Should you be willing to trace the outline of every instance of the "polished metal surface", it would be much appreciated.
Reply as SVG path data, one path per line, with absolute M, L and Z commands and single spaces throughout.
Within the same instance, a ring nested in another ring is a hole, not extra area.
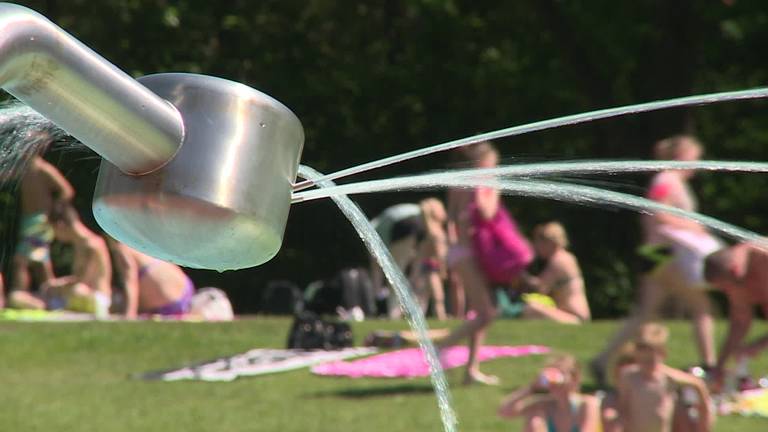
M 41 15 L 27 8 L 9 3 L 0 3 L 0 86 L 21 101 L 36 110 L 73 136 L 127 173 L 142 174 L 155 170 L 172 158 L 183 139 L 184 129 L 180 115 L 174 107 L 150 91 Z
M 141 83 L 174 105 L 182 115 L 186 133 L 180 151 L 169 163 L 154 172 L 140 176 L 126 175 L 107 161 L 102 162 L 93 203 L 94 215 L 101 226 L 118 240 L 155 257 L 190 267 L 224 270 L 251 267 L 267 261 L 277 253 L 281 245 L 304 138 L 303 128 L 294 114 L 278 101 L 256 90 L 238 83 L 206 76 L 189 74 L 159 74 L 140 78 Z

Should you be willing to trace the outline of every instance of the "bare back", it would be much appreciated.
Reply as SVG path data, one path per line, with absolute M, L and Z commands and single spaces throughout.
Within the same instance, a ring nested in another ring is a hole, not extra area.
M 74 253 L 72 270 L 72 274 L 76 280 L 85 284 L 95 291 L 102 293 L 109 298 L 111 295 L 111 282 L 112 272 L 111 263 L 108 250 L 104 240 L 98 236 L 94 235 L 82 243 L 74 245 Z
M 137 266 L 139 290 L 139 311 L 149 311 L 163 307 L 170 303 L 178 300 L 183 296 L 189 282 L 187 277 L 180 267 L 174 264 L 153 258 L 135 250 L 129 249 L 130 253 L 136 261 Z
M 22 214 L 50 213 L 53 205 L 56 189 L 49 173 L 49 164 L 40 157 L 35 157 L 22 177 L 20 186 L 21 198 L 21 208 Z
M 753 305 L 760 306 L 765 313 L 768 313 L 768 254 L 765 250 L 754 247 L 750 247 L 749 252 L 745 277 L 745 286 L 749 301 Z
M 547 288 L 558 308 L 577 316 L 582 320 L 589 320 L 591 316 L 589 307 L 585 293 L 584 281 L 576 258 L 568 251 L 561 248 L 555 252 L 549 260 L 546 267 L 539 276 L 543 286 Z

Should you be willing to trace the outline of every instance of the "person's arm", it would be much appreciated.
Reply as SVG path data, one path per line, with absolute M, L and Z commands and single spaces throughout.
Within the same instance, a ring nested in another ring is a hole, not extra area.
M 129 319 L 137 318 L 138 312 L 139 282 L 138 281 L 138 264 L 136 260 L 124 245 L 117 243 L 114 247 L 114 258 L 115 264 L 118 269 L 125 292 L 125 317 Z
M 535 407 L 537 401 L 531 401 L 531 396 L 535 394 L 535 384 L 528 384 L 518 389 L 511 393 L 503 399 L 497 411 L 498 415 L 503 418 L 512 418 L 527 415 L 528 412 Z
M 592 396 L 583 396 L 583 412 L 579 430 L 585 432 L 595 432 L 599 430 L 600 422 L 600 414 L 599 403 L 596 397 Z
M 631 387 L 628 382 L 626 371 L 620 376 L 617 388 L 619 398 L 618 407 L 620 422 L 626 431 L 631 425 L 630 395 Z
M 480 187 L 475 190 L 475 201 L 481 216 L 484 220 L 490 220 L 495 216 L 498 209 L 500 199 L 498 190 L 486 187 Z
M 42 159 L 38 159 L 38 166 L 48 182 L 50 187 L 54 194 L 57 201 L 62 202 L 70 202 L 74 196 L 74 189 L 70 183 L 56 167 L 47 162 Z
M 674 382 L 680 386 L 685 386 L 693 388 L 696 392 L 698 397 L 697 408 L 701 421 L 697 422 L 697 432 L 708 432 L 712 429 L 715 419 L 714 413 L 712 409 L 710 394 L 704 381 L 686 372 L 664 365 L 664 373 Z
M 752 320 L 752 310 L 748 301 L 744 297 L 733 295 L 729 295 L 729 326 L 727 335 L 725 341 L 721 347 L 717 362 L 714 372 L 716 380 L 716 384 L 722 385 L 723 375 L 725 366 L 730 357 L 738 351 L 743 341 L 751 326 Z

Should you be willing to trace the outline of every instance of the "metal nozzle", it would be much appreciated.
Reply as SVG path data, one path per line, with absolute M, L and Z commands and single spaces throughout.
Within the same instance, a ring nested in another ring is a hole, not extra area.
M 155 170 L 171 159 L 182 143 L 184 132 L 181 116 L 173 106 L 160 98 L 41 15 L 25 7 L 7 3 L 0 3 L 0 86 L 21 101 L 51 120 L 67 132 L 127 173 L 142 174 Z
M 113 237 L 145 253 L 186 266 L 223 270 L 255 266 L 272 258 L 280 249 L 304 137 L 302 125 L 290 110 L 267 95 L 237 83 L 207 76 L 188 74 L 159 74 L 142 78 L 140 84 L 36 12 L 18 5 L 0 2 L 0 86 L 104 157 L 92 206 L 98 223 Z

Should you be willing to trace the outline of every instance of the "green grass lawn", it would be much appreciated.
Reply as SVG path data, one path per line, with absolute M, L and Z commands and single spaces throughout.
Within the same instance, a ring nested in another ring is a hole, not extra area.
M 183 382 L 167 383 L 132 380 L 133 374 L 176 366 L 260 347 L 283 347 L 290 320 L 283 318 L 264 318 L 217 324 L 207 323 L 0 323 L 0 431 L 163 431 L 441 431 L 437 407 L 428 379 L 404 380 L 341 379 L 314 377 L 306 370 L 242 379 L 229 383 Z M 459 370 L 448 371 L 461 431 L 499 431 L 520 430 L 520 424 L 500 420 L 494 415 L 498 401 L 512 388 L 530 381 L 542 360 L 539 356 L 515 359 L 502 359 L 485 363 L 485 370 L 503 378 L 502 387 L 461 387 Z M 539 322 L 500 321 L 490 330 L 489 344 L 543 344 L 574 354 L 584 360 L 597 351 L 616 328 L 617 322 L 599 322 L 575 328 Z M 678 367 L 694 363 L 696 358 L 688 324 L 673 322 L 669 363 Z M 768 429 L 768 420 L 731 417 L 718 419 L 717 431 L 763 431 Z M 370 330 L 406 328 L 404 323 L 374 321 L 354 325 L 358 341 Z M 768 357 L 754 364 L 754 371 L 768 371 Z M 763 323 L 755 330 L 766 331 Z M 717 327 L 722 335 L 723 323 Z

